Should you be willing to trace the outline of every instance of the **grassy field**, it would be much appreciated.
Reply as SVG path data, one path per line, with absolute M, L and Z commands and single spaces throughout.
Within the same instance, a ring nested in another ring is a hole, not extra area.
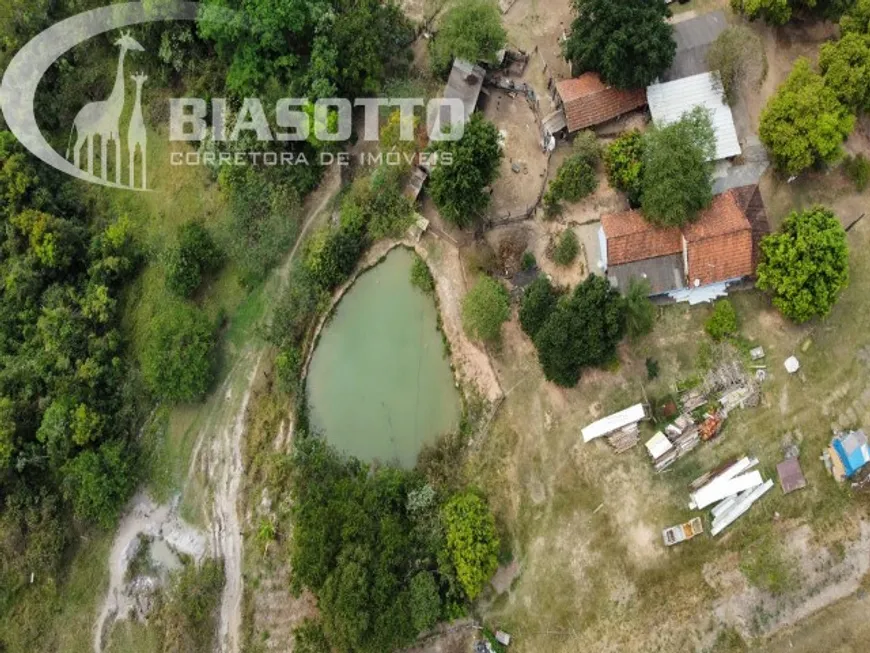
M 845 426 L 870 423 L 870 368 L 855 355 L 870 344 L 870 308 L 866 303 L 870 263 L 864 252 L 870 238 L 870 225 L 860 225 L 851 233 L 852 283 L 829 319 L 801 327 L 788 324 L 772 309 L 766 297 L 754 290 L 731 295 L 741 319 L 741 336 L 744 344 L 764 345 L 769 375 L 760 407 L 734 411 L 718 441 L 701 446 L 662 475 L 655 475 L 642 445 L 618 457 L 602 442 L 581 445 L 579 429 L 598 417 L 648 397 L 652 402 L 670 394 L 676 382 L 695 375 L 710 346 L 702 326 L 711 309 L 679 305 L 662 308 L 654 334 L 623 347 L 616 372 L 593 371 L 585 375 L 576 389 L 564 391 L 543 381 L 531 345 L 512 322 L 498 362 L 503 387 L 514 389 L 485 441 L 472 456 L 467 473 L 488 491 L 502 523 L 508 525 L 523 572 L 508 593 L 494 598 L 482 609 L 487 620 L 516 634 L 518 651 L 577 650 L 578 645 L 596 643 L 594 650 L 664 651 L 717 648 L 716 635 L 726 626 L 756 637 L 801 615 L 802 605 L 824 590 L 822 577 L 832 583 L 853 569 L 849 565 L 865 545 L 859 521 L 866 513 L 866 500 L 853 498 L 827 475 L 818 457 L 831 435 L 832 422 Z M 773 478 L 785 443 L 797 443 L 809 488 L 785 497 L 777 487 L 718 539 L 705 536 L 669 550 L 661 544 L 660 529 L 689 518 L 687 481 L 731 456 L 757 455 L 764 478 Z M 782 362 L 795 353 L 803 365 L 799 375 L 788 376 Z M 646 380 L 645 359 L 656 358 L 662 370 L 658 380 Z

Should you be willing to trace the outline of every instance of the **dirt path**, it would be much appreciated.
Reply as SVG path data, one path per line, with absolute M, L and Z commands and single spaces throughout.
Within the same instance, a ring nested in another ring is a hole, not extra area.
M 181 521 L 177 514 L 178 499 L 170 505 L 157 505 L 145 494 L 136 495 L 121 522 L 110 555 L 110 586 L 94 627 L 94 652 L 101 653 L 110 624 L 117 617 L 125 617 L 128 607 L 124 592 L 126 570 L 134 544 L 140 534 L 163 537 L 170 545 L 198 560 L 207 553 L 224 559 L 226 580 L 221 601 L 218 650 L 222 653 L 238 653 L 241 620 L 243 543 L 238 507 L 243 470 L 241 446 L 245 433 L 245 419 L 252 388 L 267 348 L 262 341 L 252 341 L 240 355 L 220 387 L 203 405 L 208 414 L 198 435 L 184 488 L 188 487 L 195 474 L 202 472 L 210 489 L 210 540 L 207 552 L 207 537 Z M 308 198 L 305 222 L 295 245 L 264 291 L 271 298 L 276 300 L 287 281 L 293 261 L 304 238 L 341 186 L 338 169 L 331 171 L 318 190 Z M 268 308 L 263 322 L 272 318 Z

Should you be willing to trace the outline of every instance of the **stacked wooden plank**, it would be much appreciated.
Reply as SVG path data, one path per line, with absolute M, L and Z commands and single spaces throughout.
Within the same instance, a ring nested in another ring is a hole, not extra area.
M 627 426 L 609 435 L 607 439 L 610 446 L 618 453 L 622 453 L 636 446 L 639 440 L 639 425 L 636 423 Z
M 700 441 L 699 432 L 692 418 L 687 414 L 681 414 L 673 423 L 668 425 L 664 430 L 656 433 L 646 444 L 647 449 L 653 461 L 654 468 L 658 472 L 663 471 L 679 458 L 685 455 L 697 446 Z

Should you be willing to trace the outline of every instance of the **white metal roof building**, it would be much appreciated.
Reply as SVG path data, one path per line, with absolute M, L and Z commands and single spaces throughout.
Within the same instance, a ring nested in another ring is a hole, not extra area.
M 647 89 L 648 104 L 653 120 L 659 124 L 666 125 L 677 121 L 686 113 L 699 105 L 709 109 L 716 140 L 716 153 L 713 160 L 718 160 L 732 157 L 742 154 L 731 111 L 712 73 L 707 72 L 668 82 L 650 85 Z

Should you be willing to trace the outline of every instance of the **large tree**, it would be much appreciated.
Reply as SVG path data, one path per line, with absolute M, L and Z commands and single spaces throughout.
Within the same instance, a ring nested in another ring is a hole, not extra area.
M 437 154 L 438 161 L 434 165 L 429 180 L 429 192 L 444 218 L 461 227 L 469 226 L 481 218 L 490 201 L 490 195 L 483 190 L 497 178 L 503 153 L 499 143 L 499 134 L 497 128 L 479 113 L 475 113 L 466 124 L 463 136 L 457 141 L 434 141 L 429 151 Z
M 666 20 L 670 13 L 664 0 L 572 0 L 577 15 L 572 25 L 571 33 L 564 45 L 564 55 L 572 64 L 574 73 L 597 71 L 606 83 L 624 89 L 647 87 L 672 64 L 676 50 L 672 27 Z
M 704 108 L 697 107 L 677 121 L 667 126 L 655 126 L 647 133 L 644 154 L 641 206 L 645 217 L 653 223 L 664 226 L 681 226 L 693 220 L 701 210 L 709 206 L 712 200 L 712 165 L 709 161 L 715 156 L 715 136 L 708 112 Z
M 840 21 L 841 30 L 842 34 L 856 33 L 859 34 L 870 34 L 870 0 L 857 0 L 854 4 L 842 17 Z
M 856 111 L 870 111 L 870 34 L 847 33 L 837 41 L 824 44 L 820 49 L 819 64 L 826 86 L 833 90 L 839 100 L 845 105 Z
M 538 332 L 534 340 L 545 377 L 560 386 L 571 387 L 577 384 L 584 367 L 600 365 L 615 357 L 616 346 L 625 334 L 626 326 L 624 301 L 603 277 L 590 275 L 570 296 L 563 298 Z
M 813 71 L 807 58 L 799 58 L 789 76 L 768 103 L 761 115 L 759 134 L 761 140 L 770 153 L 776 166 L 788 175 L 796 175 L 818 163 L 835 161 L 841 154 L 841 144 L 854 127 L 854 117 L 838 99 L 834 90 L 826 86 L 822 77 Z
M 451 6 L 445 13 L 436 36 L 431 42 L 430 50 L 431 64 L 434 71 L 441 76 L 448 73 L 455 57 L 474 63 L 482 62 L 495 63 L 497 52 L 505 46 L 507 36 L 501 21 L 501 12 L 494 0 L 464 0 Z
M 774 305 L 786 316 L 797 322 L 804 322 L 814 317 L 828 315 L 849 280 L 848 249 L 845 231 L 834 213 L 825 207 L 817 206 L 809 210 L 789 213 L 779 232 L 766 237 L 761 244 L 763 257 L 757 271 L 757 287 L 772 292 Z
M 510 306 L 508 293 L 499 282 L 487 276 L 482 276 L 462 300 L 462 321 L 465 332 L 469 337 L 489 343 L 495 343 L 500 340 L 502 324 L 510 317 Z

